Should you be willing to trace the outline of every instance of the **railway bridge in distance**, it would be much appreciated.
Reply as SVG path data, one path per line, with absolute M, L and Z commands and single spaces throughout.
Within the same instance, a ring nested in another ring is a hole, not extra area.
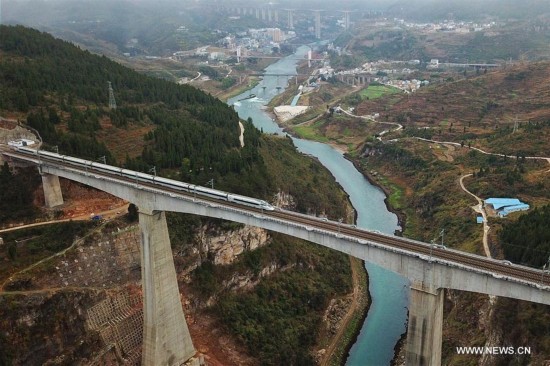
M 37 165 L 41 174 L 47 205 L 51 207 L 63 203 L 58 176 L 85 184 L 136 204 L 139 209 L 139 224 L 142 238 L 141 259 L 144 308 L 144 336 L 142 365 L 179 365 L 189 361 L 198 362 L 194 357 L 196 353 L 188 329 L 181 304 L 164 211 L 180 212 L 223 219 L 263 228 L 310 241 L 376 264 L 407 277 L 411 284 L 406 353 L 407 365 L 441 365 L 441 350 L 444 289 L 453 289 L 511 298 L 550 305 L 550 283 L 548 273 L 535 269 L 399 237 L 361 229 L 351 226 L 285 210 L 266 210 L 193 194 L 161 184 L 152 176 L 147 180 L 138 180 L 137 171 L 124 175 L 106 172 L 94 168 L 91 161 L 85 161 L 84 166 L 21 153 L 14 150 L 1 149 L 2 156 L 13 163 Z

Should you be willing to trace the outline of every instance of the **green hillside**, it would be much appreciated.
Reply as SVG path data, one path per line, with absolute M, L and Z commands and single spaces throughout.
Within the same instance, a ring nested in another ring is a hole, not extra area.
M 95 159 L 105 154 L 112 163 L 115 159 L 108 150 L 133 139 L 144 141 L 140 146 L 146 149 L 125 150 L 133 159 L 118 157 L 119 162 L 140 170 L 146 170 L 154 166 L 160 169 L 178 169 L 168 173 L 174 177 L 201 184 L 214 177 L 218 187 L 245 194 L 257 193 L 263 196 L 272 193 L 265 167 L 256 149 L 261 134 L 248 124 L 245 130 L 245 146 L 240 149 L 238 115 L 225 103 L 190 86 L 180 85 L 142 75 L 107 59 L 82 50 L 69 43 L 55 39 L 47 34 L 19 26 L 13 27 L 2 26 L 0 30 L 0 51 L 3 55 L 0 64 L 0 82 L 3 86 L 0 98 L 0 114 L 16 111 L 27 119 L 28 124 L 38 130 L 47 144 L 59 146 L 60 152 Z M 116 111 L 108 109 L 107 81 L 112 83 L 118 107 Z M 235 182 L 234 175 L 248 184 Z M 102 135 L 107 144 L 96 141 Z M 119 136 L 113 141 L 109 141 L 109 136 Z

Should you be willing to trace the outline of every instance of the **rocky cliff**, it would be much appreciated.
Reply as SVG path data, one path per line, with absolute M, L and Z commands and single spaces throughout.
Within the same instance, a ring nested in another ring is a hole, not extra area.
M 250 250 L 254 250 L 267 244 L 270 239 L 266 230 L 260 228 L 248 226 L 242 226 L 233 230 L 225 231 L 213 225 L 206 225 L 201 227 L 197 234 L 196 238 L 199 243 L 199 252 L 203 254 L 216 265 L 226 265 L 234 262 L 237 257 L 244 252 Z

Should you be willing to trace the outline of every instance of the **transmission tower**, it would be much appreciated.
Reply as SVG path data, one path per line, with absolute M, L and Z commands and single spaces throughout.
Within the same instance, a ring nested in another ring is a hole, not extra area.
M 109 82 L 108 80 L 109 101 L 109 108 L 111 109 L 115 109 L 117 108 L 113 90 L 110 80 Z

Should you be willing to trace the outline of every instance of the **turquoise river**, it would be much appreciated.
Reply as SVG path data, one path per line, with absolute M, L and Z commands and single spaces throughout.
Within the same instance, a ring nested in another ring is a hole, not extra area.
M 394 354 L 394 348 L 401 335 L 405 332 L 408 300 L 408 282 L 403 277 L 367 262 L 366 266 L 369 277 L 369 289 L 372 299 L 372 303 L 362 329 L 350 351 L 346 364 L 352 366 L 388 366 Z M 293 138 L 294 143 L 300 152 L 316 157 L 332 174 L 349 196 L 357 215 L 357 225 L 360 227 L 393 234 L 398 227 L 398 221 L 396 215 L 388 211 L 384 201 L 385 195 L 379 188 L 372 185 L 365 178 L 342 153 L 328 145 L 312 141 Z M 307 53 L 308 47 L 303 45 L 297 49 L 295 54 L 282 59 L 265 69 L 265 74 L 260 84 L 238 96 L 228 100 L 228 105 L 233 105 L 240 117 L 244 119 L 251 118 L 257 128 L 262 129 L 264 133 L 285 134 L 267 112 L 265 105 L 276 95 L 285 89 L 289 81 L 296 72 L 297 59 Z M 254 93 L 255 97 L 249 98 Z

